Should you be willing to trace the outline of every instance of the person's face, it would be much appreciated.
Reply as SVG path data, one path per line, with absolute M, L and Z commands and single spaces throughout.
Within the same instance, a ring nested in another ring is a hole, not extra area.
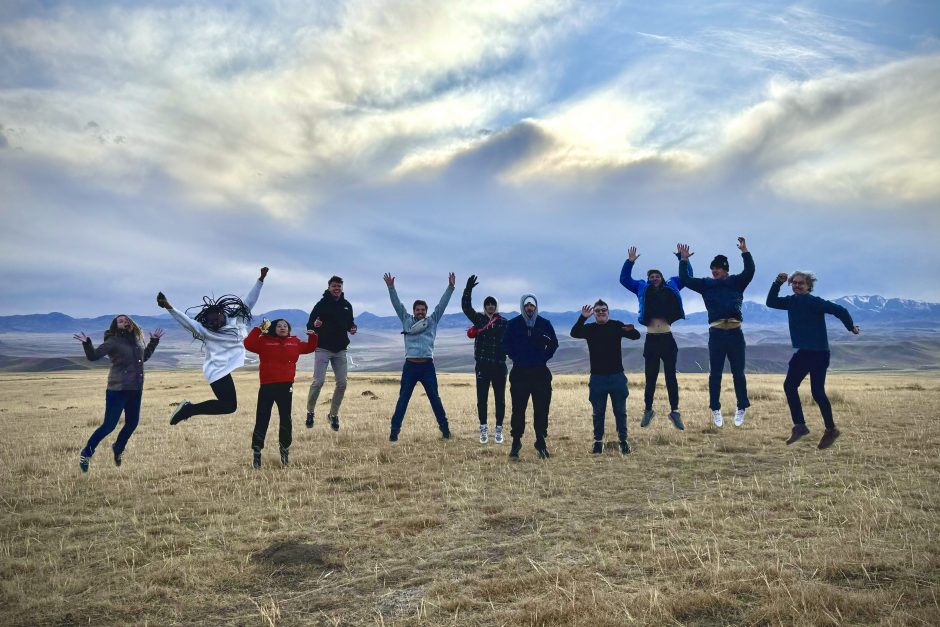
M 524 311 L 527 316 L 530 317 L 534 314 L 536 310 L 536 306 L 532 303 L 526 303 L 523 308 Z
M 131 324 L 130 319 L 126 316 L 121 315 L 116 318 L 116 325 L 117 329 L 122 330 L 127 330 L 131 328 Z
M 328 284 L 328 289 L 332 297 L 338 299 L 342 293 L 343 289 L 343 283 L 337 282 L 332 282 Z
M 805 277 L 801 275 L 795 275 L 790 282 L 791 287 L 794 294 L 807 294 L 809 291 L 809 285 Z
M 655 272 L 648 275 L 648 280 L 649 284 L 655 288 L 662 286 L 663 278 L 661 274 Z
M 607 306 L 595 306 L 593 310 L 596 322 L 600 324 L 606 324 L 609 320 L 609 310 Z
M 487 315 L 492 316 L 497 310 L 497 305 L 491 303 L 489 304 L 484 305 L 484 310 Z
M 221 311 L 213 310 L 208 313 L 206 317 L 206 326 L 211 329 L 221 329 L 225 324 L 225 315 Z
M 712 277 L 715 279 L 724 279 L 728 277 L 729 273 L 726 269 L 718 267 L 713 266 L 711 269 Z
M 418 304 L 414 306 L 413 311 L 414 318 L 417 320 L 421 320 L 425 318 L 427 314 L 427 306 Z
M 275 328 L 275 332 L 278 337 L 287 337 L 290 332 L 289 326 L 287 322 L 283 320 L 277 322 Z

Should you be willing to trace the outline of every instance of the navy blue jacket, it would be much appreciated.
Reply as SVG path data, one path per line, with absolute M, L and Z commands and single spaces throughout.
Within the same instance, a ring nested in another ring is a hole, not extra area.
M 831 314 L 837 317 L 850 332 L 855 325 L 850 313 L 843 307 L 832 302 L 809 294 L 803 294 L 780 297 L 779 291 L 782 284 L 775 281 L 771 285 L 766 302 L 768 307 L 787 311 L 792 346 L 797 349 L 821 351 L 829 351 L 825 314 Z
M 741 274 L 730 275 L 724 279 L 704 278 L 692 278 L 688 260 L 680 261 L 679 272 L 680 283 L 685 287 L 701 294 L 707 310 L 709 323 L 724 319 L 730 319 L 743 320 L 741 309 L 743 301 L 743 292 L 754 277 L 755 267 L 751 252 L 742 253 L 744 268 Z
M 529 329 L 524 320 L 524 316 L 520 314 L 508 322 L 502 342 L 507 355 L 513 362 L 513 366 L 528 367 L 544 366 L 553 356 L 558 347 L 558 341 L 552 325 L 548 320 L 540 316 L 536 317 L 534 328 Z

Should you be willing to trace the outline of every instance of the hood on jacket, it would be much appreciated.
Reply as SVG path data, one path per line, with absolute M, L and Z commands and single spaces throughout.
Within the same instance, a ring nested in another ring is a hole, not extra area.
M 520 299 L 520 314 L 528 327 L 532 327 L 534 325 L 535 321 L 539 314 L 538 301 L 536 295 L 529 293 L 525 293 Z M 526 315 L 524 305 L 528 300 L 531 300 L 535 306 L 535 311 L 531 318 Z

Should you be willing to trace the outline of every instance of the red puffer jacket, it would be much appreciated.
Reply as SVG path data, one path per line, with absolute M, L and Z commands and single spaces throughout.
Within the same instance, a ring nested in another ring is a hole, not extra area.
M 260 364 L 259 375 L 261 384 L 293 382 L 295 377 L 297 361 L 300 355 L 311 353 L 317 348 L 318 337 L 315 333 L 309 336 L 307 342 L 303 342 L 295 336 L 281 337 L 262 335 L 260 329 L 255 326 L 244 341 L 244 345 L 247 350 L 258 354 L 260 358 Z

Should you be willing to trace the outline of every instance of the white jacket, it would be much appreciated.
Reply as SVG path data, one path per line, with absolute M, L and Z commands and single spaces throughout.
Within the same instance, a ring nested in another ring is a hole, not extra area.
M 247 321 L 239 317 L 226 319 L 226 324 L 218 331 L 211 331 L 182 312 L 171 307 L 168 312 L 185 328 L 194 334 L 194 336 L 204 342 L 206 356 L 204 361 L 203 370 L 206 378 L 210 384 L 224 377 L 243 365 L 245 360 L 245 349 L 243 343 L 249 332 Z M 249 309 L 253 308 L 259 296 L 263 283 L 259 280 L 242 300 Z

